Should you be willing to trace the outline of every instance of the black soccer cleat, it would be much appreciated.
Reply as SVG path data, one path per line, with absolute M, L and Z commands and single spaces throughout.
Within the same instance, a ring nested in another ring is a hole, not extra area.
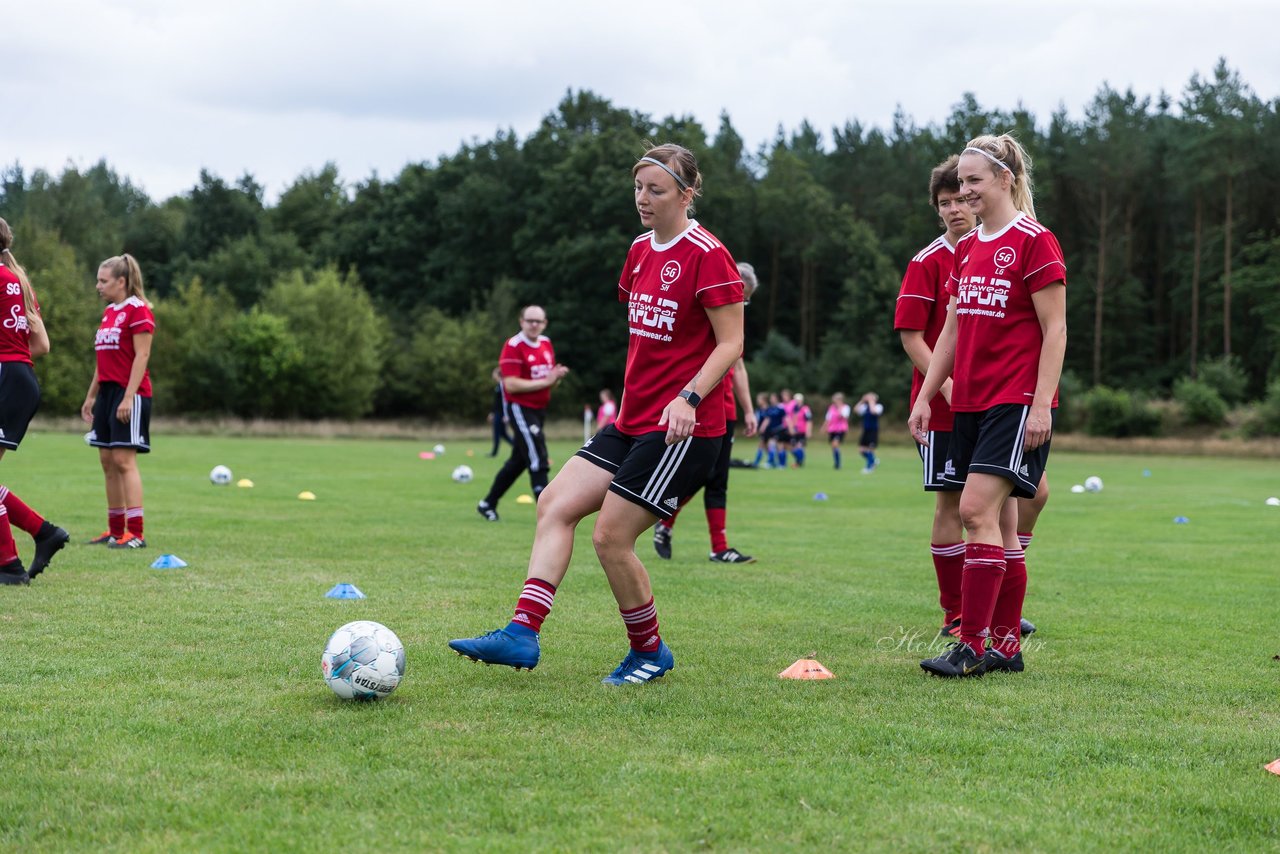
M 960 636 L 960 631 L 961 619 L 958 618 L 946 623 L 940 628 L 938 638 L 946 638 L 958 640 Z
M 493 522 L 499 521 L 499 517 L 495 508 L 491 506 L 485 501 L 481 500 L 477 505 L 476 509 L 479 514 L 488 521 Z
M 653 542 L 655 551 L 660 558 L 667 560 L 672 559 L 672 529 L 659 521 L 654 525 Z
M 41 531 L 35 538 L 34 556 L 31 565 L 28 570 L 28 577 L 33 578 L 39 575 L 49 564 L 53 556 L 67 544 L 70 538 L 69 533 L 63 528 L 52 525 L 46 521 L 42 527 Z
M 958 641 L 948 645 L 946 650 L 942 655 L 919 662 L 922 669 L 936 676 L 951 678 L 975 677 L 983 675 L 986 671 L 986 663 L 985 656 L 979 657 L 966 642 Z
M 20 559 L 16 558 L 15 559 L 0 567 L 0 585 L 25 585 L 29 584 L 30 579 Z
M 1021 650 L 1009 658 L 993 648 L 986 651 L 984 658 L 986 672 L 1005 672 L 1018 673 L 1024 671 L 1024 663 Z
M 744 555 L 734 548 L 730 547 L 722 551 L 710 553 L 709 560 L 713 562 L 735 564 L 748 564 L 753 563 L 757 560 L 752 556 Z
M 1038 631 L 1035 625 L 1025 618 L 1021 618 L 1020 623 L 1020 635 L 1023 639 Z

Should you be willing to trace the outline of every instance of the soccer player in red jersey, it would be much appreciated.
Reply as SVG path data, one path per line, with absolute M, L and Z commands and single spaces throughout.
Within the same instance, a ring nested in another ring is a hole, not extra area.
M 136 259 L 128 253 L 106 259 L 98 268 L 96 289 L 107 304 L 95 338 L 96 366 L 80 415 L 92 425 L 88 444 L 97 447 L 105 478 L 108 512 L 108 530 L 88 543 L 104 544 L 113 549 L 145 549 L 142 479 L 137 464 L 137 453 L 150 453 L 150 424 L 152 392 L 148 366 L 156 324 L 150 306 L 145 297 L 143 277 Z
M 1026 589 L 1026 568 L 1019 556 L 1017 497 L 1034 498 L 1047 461 L 1066 339 L 1065 301 L 1066 267 L 1055 236 L 1034 219 L 1029 160 L 1018 142 L 1007 135 L 974 138 L 960 155 L 957 168 L 962 198 L 983 225 L 958 241 L 948 284 L 948 313 L 907 424 L 917 442 L 928 446 L 932 401 L 950 375 L 954 420 L 943 480 L 962 484 L 959 513 L 968 537 L 961 580 L 960 639 L 939 656 L 920 662 L 925 671 L 942 676 L 975 676 L 991 670 L 1022 671 L 1020 614 Z M 984 649 L 988 634 L 995 640 L 990 652 Z
M 907 265 L 896 306 L 895 328 L 914 367 L 910 403 L 913 407 L 947 315 L 948 295 L 945 288 L 954 264 L 954 246 L 976 226 L 976 218 L 962 198 L 957 170 L 959 156 L 953 155 L 932 170 L 929 187 L 931 205 L 938 214 L 945 232 L 920 251 Z M 953 416 L 949 404 L 951 381 L 949 377 L 931 403 L 929 443 L 918 446 L 924 466 L 924 489 L 937 495 L 930 546 L 944 619 L 939 635 L 958 639 L 960 630 L 961 581 L 965 551 L 959 505 L 961 485 L 944 479 Z M 1020 543 L 1025 549 L 1048 494 L 1047 476 L 1042 478 L 1034 499 L 1018 499 Z M 1019 626 L 1023 638 L 1037 630 L 1032 622 L 1022 619 Z
M 549 338 L 542 334 L 546 327 L 547 318 L 542 306 L 530 305 L 522 309 L 520 317 L 521 331 L 504 344 L 499 361 L 506 419 L 513 429 L 512 453 L 496 475 L 488 493 L 477 505 L 477 512 L 488 521 L 500 521 L 496 510 L 499 501 L 524 470 L 529 472 L 533 495 L 536 501 L 547 485 L 549 466 L 544 431 L 544 414 L 550 400 L 552 388 L 568 373 L 568 368 L 556 362 L 554 349 Z
M 703 488 L 704 507 L 710 538 L 709 560 L 718 563 L 755 563 L 755 558 L 727 545 L 727 495 L 737 410 L 735 398 L 741 402 L 743 410 L 744 434 L 749 437 L 754 436 L 757 430 L 756 416 L 752 403 L 747 370 L 744 359 L 740 356 L 725 378 L 723 385 L 723 404 L 725 408 L 726 429 L 714 470 Z M 680 507 L 666 520 L 659 519 L 654 528 L 654 549 L 660 558 L 668 559 L 672 557 L 672 532 L 680 511 L 693 497 L 692 493 L 682 498 Z M 744 306 L 748 304 L 758 284 L 753 266 L 741 261 L 737 266 L 744 285 Z
M 17 450 L 40 403 L 40 391 L 31 359 L 49 352 L 49 341 L 34 292 L 26 274 L 11 251 L 14 235 L 8 223 L 0 218 L 0 314 L 3 318 L 0 328 L 0 458 L 8 450 Z M 0 585 L 24 585 L 43 571 L 55 553 L 65 545 L 70 536 L 65 530 L 48 522 L 4 486 L 0 486 Z M 30 568 L 23 568 L 11 530 L 15 524 L 35 538 L 35 552 Z
M 592 541 L 622 615 L 631 648 L 622 661 L 603 681 L 610 685 L 643 684 L 665 675 L 674 665 L 674 656 L 661 637 L 649 576 L 634 549 L 637 538 L 678 507 L 680 499 L 706 480 L 717 457 L 725 430 L 725 409 L 718 398 L 726 372 L 743 353 L 743 284 L 731 255 L 718 239 L 691 217 L 694 198 L 701 193 L 701 178 L 692 151 L 669 143 L 649 150 L 633 167 L 635 205 L 643 225 L 651 229 L 631 243 L 618 285 L 618 299 L 627 306 L 629 335 L 621 410 L 616 421 L 593 436 L 564 466 L 542 494 L 527 578 L 508 626 L 474 638 L 450 640 L 449 646 L 460 654 L 481 662 L 532 669 L 540 658 L 539 633 L 571 558 L 575 528 L 583 518 L 597 512 Z

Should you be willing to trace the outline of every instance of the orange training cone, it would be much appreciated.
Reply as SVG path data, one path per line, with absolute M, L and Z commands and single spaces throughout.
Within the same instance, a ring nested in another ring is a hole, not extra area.
M 800 659 L 780 673 L 779 677 L 784 679 L 813 680 L 834 679 L 835 675 L 815 659 Z
M 1280 759 L 1277 759 L 1272 762 L 1265 766 L 1264 766 L 1266 770 L 1274 774 L 1280 775 Z

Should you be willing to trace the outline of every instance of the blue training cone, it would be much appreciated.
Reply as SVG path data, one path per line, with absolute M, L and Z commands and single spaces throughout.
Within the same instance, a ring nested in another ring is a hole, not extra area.
M 162 554 L 151 564 L 151 568 L 158 569 L 167 569 L 188 567 L 188 563 L 173 554 Z
M 820 501 L 824 501 L 828 500 L 828 495 L 824 492 L 819 492 L 814 495 L 814 500 Z
M 345 599 L 362 599 L 367 597 L 359 589 L 352 584 L 346 583 L 337 584 L 325 594 L 326 598 Z
M 1189 519 L 1185 516 L 1175 516 L 1173 520 L 1174 524 L 1189 524 Z

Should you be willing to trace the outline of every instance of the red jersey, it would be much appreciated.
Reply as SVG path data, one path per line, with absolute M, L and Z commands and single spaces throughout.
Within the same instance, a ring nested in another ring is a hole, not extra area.
M 14 272 L 0 263 L 0 316 L 4 317 L 0 330 L 0 362 L 23 362 L 30 365 L 32 361 L 29 344 L 30 332 L 22 290 L 21 281 Z
M 731 254 L 712 234 L 693 220 L 685 230 L 669 244 L 656 244 L 652 231 L 640 236 L 631 244 L 619 283 L 619 300 L 628 304 L 629 339 L 622 404 L 616 427 L 625 435 L 637 435 L 666 429 L 659 424 L 663 410 L 693 379 L 715 347 L 715 336 L 705 309 L 744 301 L 743 283 Z M 708 400 L 698 408 L 694 437 L 720 437 L 726 433 L 725 406 L 717 399 L 716 390 L 707 395 Z
M 1052 233 L 1033 219 L 1021 213 L 998 233 L 984 236 L 979 228 L 961 239 L 955 249 L 955 263 L 948 282 L 948 294 L 957 298 L 957 335 L 952 400 L 953 411 L 983 411 L 999 404 L 1031 405 L 1034 396 L 1043 336 L 1031 296 L 1046 286 L 1066 280 L 1066 269 L 1060 245 Z M 1057 406 L 1056 388 L 1051 406 Z
M 895 331 L 922 331 L 924 343 L 933 349 L 945 323 L 949 298 L 947 283 L 954 264 L 954 248 L 940 235 L 907 264 L 896 305 L 894 323 Z M 943 395 L 938 393 L 931 402 L 930 429 L 949 433 L 953 427 L 953 417 L 951 409 Z M 925 376 L 913 366 L 910 406 L 914 407 Z
M 520 332 L 506 342 L 500 356 L 499 367 L 502 377 L 515 377 L 528 380 L 542 380 L 549 376 L 556 363 L 554 349 L 549 338 L 541 335 L 532 343 Z M 518 393 L 506 391 L 504 383 L 504 396 L 507 401 L 531 408 L 544 409 L 548 406 L 551 394 L 551 386 L 535 391 Z
M 732 366 L 727 373 L 722 383 L 723 395 L 723 400 L 727 430 L 729 424 L 737 420 L 737 410 L 733 384 L 734 369 Z
M 154 334 L 155 322 L 151 309 L 141 300 L 135 296 L 131 296 L 120 303 L 107 305 L 95 339 L 95 345 L 98 377 L 100 382 L 112 382 L 127 387 L 135 355 L 134 336 L 140 334 Z M 148 368 L 136 392 L 141 397 L 150 397 L 152 392 Z

